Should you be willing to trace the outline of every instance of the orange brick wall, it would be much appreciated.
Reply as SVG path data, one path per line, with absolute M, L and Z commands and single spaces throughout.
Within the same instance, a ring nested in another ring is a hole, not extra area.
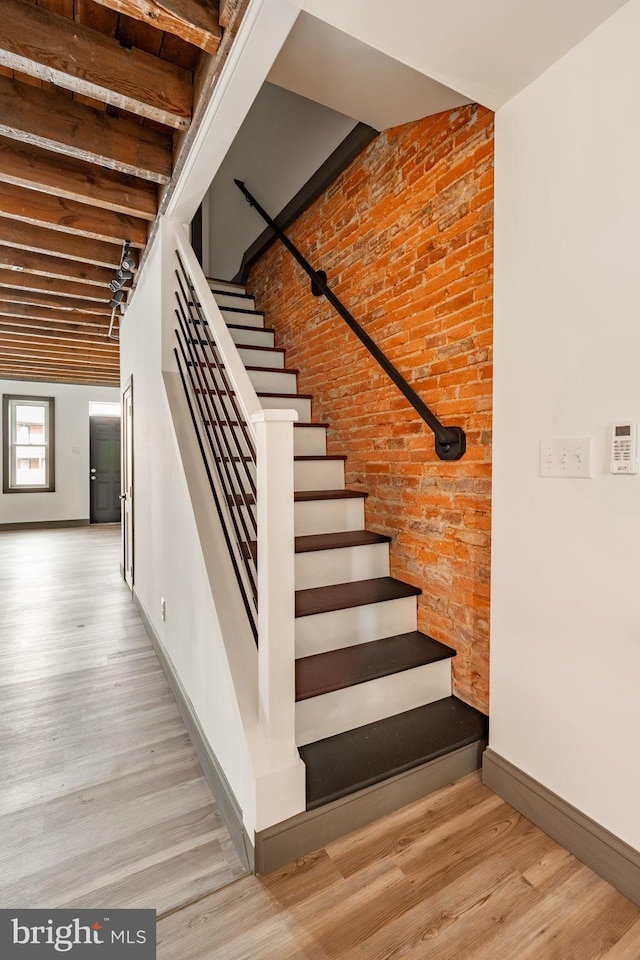
M 432 433 L 329 305 L 311 295 L 307 277 L 280 243 L 271 247 L 252 269 L 248 285 L 276 332 L 276 343 L 287 349 L 287 366 L 300 368 L 299 391 L 313 394 L 313 419 L 329 422 L 329 453 L 347 453 L 346 485 L 369 492 L 366 508 L 367 528 L 392 535 L 391 574 L 420 587 L 419 628 L 455 648 L 454 692 L 469 703 L 488 713 L 492 344 L 493 113 L 476 104 L 383 132 L 288 230 L 292 239 L 315 267 L 325 269 L 332 287 L 361 324 L 444 423 L 463 425 L 467 433 L 467 452 L 462 461 L 447 463 L 436 458 Z

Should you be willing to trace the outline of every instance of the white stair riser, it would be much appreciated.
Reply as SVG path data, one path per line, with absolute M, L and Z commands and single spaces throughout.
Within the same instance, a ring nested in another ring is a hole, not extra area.
M 231 327 L 229 328 L 233 341 L 238 345 L 254 345 L 270 347 L 274 347 L 274 332 L 269 330 L 256 330 L 249 328 L 238 329 Z
M 451 673 L 450 660 L 443 660 L 302 701 L 296 703 L 296 741 L 298 745 L 309 743 L 428 704 L 451 695 Z
M 253 348 L 250 346 L 239 346 L 238 349 L 239 354 L 245 366 L 257 366 L 270 367 L 276 369 L 283 369 L 285 364 L 284 351 L 280 352 L 275 352 Z
M 221 312 L 224 319 L 227 324 L 233 324 L 237 325 L 264 328 L 264 318 L 261 314 L 257 314 L 248 312 L 239 312 L 229 309 L 221 308 Z
M 310 427 L 298 426 L 294 428 L 294 455 L 322 455 L 326 454 L 326 428 L 322 427 Z M 300 415 L 300 421 L 310 420 L 310 416 L 304 416 Z M 265 404 L 263 398 L 260 398 L 264 408 Z
M 417 626 L 417 604 L 414 596 L 397 599 L 297 618 L 295 627 L 296 643 L 296 657 L 301 657 L 387 637 L 415 630 Z
M 263 396 L 259 397 L 260 403 L 264 409 L 294 409 L 299 413 L 299 422 L 310 422 L 311 418 L 311 400 L 301 397 L 292 396 L 277 396 L 273 397 Z M 294 435 L 298 430 L 300 428 L 295 428 Z M 302 451 L 300 455 L 302 455 L 307 451 Z
M 296 374 L 278 370 L 248 370 L 247 372 L 256 392 L 278 393 L 289 396 L 296 393 Z M 212 387 L 215 382 L 221 389 L 225 389 L 222 379 L 218 372 L 209 368 L 205 361 L 199 361 L 196 369 L 190 367 L 194 372 L 196 386 Z M 279 406 L 288 407 L 287 401 L 281 401 Z
M 364 498 L 349 498 L 347 499 L 336 499 L 296 502 L 294 506 L 295 536 L 358 530 L 364 529 Z
M 295 394 L 297 391 L 297 374 L 275 370 L 247 370 L 249 376 L 257 392 L 271 392 L 289 394 Z
M 387 543 L 378 543 L 337 549 L 312 551 L 296 554 L 295 563 L 295 589 L 303 589 L 389 576 L 389 551 Z
M 214 297 L 220 308 L 224 307 L 251 310 L 255 310 L 255 302 L 253 297 L 248 295 L 236 296 L 231 294 L 226 294 L 213 290 Z
M 299 491 L 318 490 L 331 490 L 344 489 L 344 461 L 338 460 L 313 460 L 294 463 L 294 489 Z
M 246 293 L 246 286 L 234 282 L 212 277 L 208 277 L 207 280 L 212 291 L 229 291 L 242 294 Z

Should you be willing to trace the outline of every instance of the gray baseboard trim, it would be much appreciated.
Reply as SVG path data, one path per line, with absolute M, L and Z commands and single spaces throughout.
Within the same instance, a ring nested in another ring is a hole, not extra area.
M 78 519 L 74 520 L 62 520 L 40 521 L 27 522 L 5 523 L 0 523 L 0 531 L 19 530 L 27 530 L 88 526 L 90 522 L 89 519 Z
M 321 848 L 331 841 L 425 796 L 477 770 L 480 766 L 485 741 L 466 746 L 414 769 L 318 808 L 298 815 L 256 834 L 255 857 L 255 869 L 258 874 L 268 873 L 313 851 Z
M 491 749 L 486 749 L 483 760 L 483 781 L 486 785 L 579 859 L 633 901 L 640 905 L 640 853 Z
M 358 123 L 279 214 L 273 218 L 281 229 L 286 230 L 337 178 L 380 132 L 364 123 Z M 232 282 L 245 284 L 252 265 L 277 240 L 272 228 L 267 227 L 244 253 L 239 271 Z
M 253 845 L 244 827 L 241 809 L 219 763 L 208 742 L 192 704 L 177 673 L 156 632 L 145 608 L 134 587 L 132 591 L 133 600 L 164 672 L 201 765 L 205 779 L 212 793 L 242 863 L 246 870 L 254 872 L 255 858 Z

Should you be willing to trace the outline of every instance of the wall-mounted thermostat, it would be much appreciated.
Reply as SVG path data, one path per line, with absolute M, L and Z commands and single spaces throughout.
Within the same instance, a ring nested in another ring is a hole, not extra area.
M 632 422 L 614 424 L 612 430 L 610 472 L 614 474 L 638 474 L 637 434 L 637 423 Z

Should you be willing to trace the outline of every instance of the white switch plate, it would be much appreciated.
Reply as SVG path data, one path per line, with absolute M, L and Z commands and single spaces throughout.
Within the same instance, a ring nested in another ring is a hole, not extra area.
M 593 474 L 593 438 L 564 438 L 542 440 L 540 446 L 540 476 L 555 478 L 591 478 Z

